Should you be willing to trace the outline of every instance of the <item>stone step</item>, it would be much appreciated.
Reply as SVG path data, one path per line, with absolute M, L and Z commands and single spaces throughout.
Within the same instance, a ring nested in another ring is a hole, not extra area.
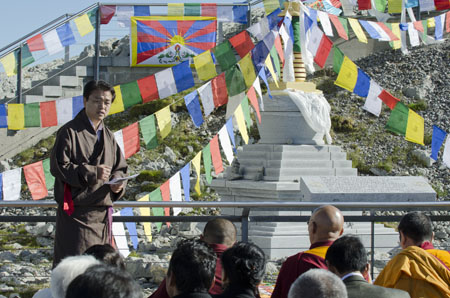
M 259 160 L 254 159 L 250 160 L 240 160 L 241 166 L 247 167 L 257 166 L 263 166 L 267 168 L 305 168 L 305 167 L 309 168 L 313 167 L 322 168 L 331 168 L 333 165 L 333 161 L 329 160 L 303 160 L 299 161 L 297 160 L 291 161 L 269 160 Z
M 62 98 L 66 98 L 78 96 L 82 95 L 83 92 L 81 88 L 77 88 L 77 89 L 68 90 L 66 89 L 62 91 Z
M 47 99 L 44 96 L 40 95 L 24 95 L 25 104 L 26 103 L 32 103 L 44 101 Z
M 260 151 L 267 152 L 342 152 L 341 147 L 339 146 L 326 145 L 322 146 L 318 145 L 279 145 L 254 144 L 250 145 L 244 145 L 242 149 L 243 151 L 248 152 Z
M 62 87 L 60 86 L 51 86 L 41 85 L 29 90 L 26 95 L 39 95 L 43 96 L 47 98 L 51 97 L 52 98 L 60 98 L 62 95 Z
M 51 76 L 57 74 L 63 76 L 74 76 L 79 77 L 92 76 L 92 74 L 89 74 L 88 71 L 88 67 L 86 66 L 78 66 L 80 65 L 74 67 L 70 67 L 64 70 L 59 69 L 53 70 L 49 72 L 49 76 Z
M 258 151 L 254 152 L 249 152 L 243 151 L 238 153 L 238 160 L 240 161 L 246 159 L 254 159 L 277 160 L 286 160 L 290 159 L 295 160 L 331 160 L 331 152 L 262 152 Z
M 83 87 L 81 86 L 80 85 L 80 81 L 78 77 L 76 76 L 68 76 L 65 75 L 61 76 L 57 76 L 48 80 L 45 85 L 52 85 L 66 87 L 72 87 L 74 88 L 79 87 Z
M 279 169 L 275 168 L 265 168 L 265 176 L 304 176 L 309 175 L 316 176 L 322 173 L 326 173 L 327 176 L 332 176 L 337 174 L 338 172 L 341 177 L 343 173 L 345 177 L 349 175 L 344 173 L 348 173 L 352 174 L 356 169 L 350 168 L 344 168 L 345 170 L 338 168 L 320 168 L 316 167 L 308 168 L 283 168 Z

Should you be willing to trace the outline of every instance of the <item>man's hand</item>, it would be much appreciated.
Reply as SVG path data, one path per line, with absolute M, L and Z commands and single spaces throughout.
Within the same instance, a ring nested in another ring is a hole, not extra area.
M 119 182 L 121 183 L 114 184 L 110 184 L 110 189 L 111 187 L 112 192 L 117 193 L 118 193 L 122 190 L 124 186 L 124 182 Z
M 102 164 L 97 166 L 97 179 L 106 182 L 104 181 L 109 181 L 110 176 L 111 172 L 111 167 L 110 167 L 106 165 Z

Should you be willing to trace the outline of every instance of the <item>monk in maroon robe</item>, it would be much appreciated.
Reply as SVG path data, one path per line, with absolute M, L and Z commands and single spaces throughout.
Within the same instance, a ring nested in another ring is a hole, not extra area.
M 329 205 L 325 205 L 318 208 L 314 211 L 308 223 L 308 229 L 311 246 L 309 250 L 296 254 L 287 258 L 280 270 L 274 290 L 271 297 L 274 298 L 286 298 L 293 282 L 303 273 L 313 268 L 320 268 L 327 269 L 325 260 L 325 256 L 329 246 L 343 233 L 344 218 L 340 210 L 333 206 Z
M 126 176 L 127 165 L 113 134 L 104 124 L 103 120 L 108 114 L 115 95 L 113 87 L 102 81 L 90 81 L 85 85 L 83 93 L 84 109 L 79 112 L 75 118 L 67 123 L 59 129 L 50 157 L 51 173 L 55 178 L 54 195 L 58 204 L 55 237 L 53 267 L 57 265 L 63 257 L 81 254 L 88 248 L 96 244 L 112 243 L 112 203 L 122 197 L 125 191 L 125 183 L 113 184 L 109 185 L 104 183 L 112 179 Z

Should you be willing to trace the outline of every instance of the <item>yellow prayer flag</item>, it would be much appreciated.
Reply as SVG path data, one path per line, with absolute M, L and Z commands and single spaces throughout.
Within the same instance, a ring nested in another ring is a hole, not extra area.
M 408 119 L 405 138 L 408 141 L 420 144 L 420 145 L 424 145 L 424 119 L 419 115 L 413 111 L 414 110 L 409 109 Z
M 200 171 L 201 155 L 202 151 L 199 151 L 196 156 L 192 159 L 192 164 L 197 175 L 197 180 L 194 188 L 197 193 L 198 194 L 200 195 L 201 194 L 200 187 Z
M 398 38 L 398 40 L 392 41 L 393 47 L 393 49 L 400 49 L 401 47 L 401 34 L 400 30 L 399 23 L 392 23 L 392 31 L 394 35 Z
M 402 0 L 388 0 L 388 13 L 401 13 L 402 11 Z
M 193 58 L 194 63 L 199 79 L 206 81 L 216 76 L 217 76 L 216 68 L 213 62 L 212 55 L 211 57 L 211 52 L 208 50 L 198 55 Z
M 357 81 L 358 71 L 356 64 L 351 61 L 347 56 L 345 56 L 343 61 L 337 78 L 335 82 L 335 85 L 339 86 L 352 92 L 353 92 L 355 86 Z
M 93 27 L 89 18 L 87 14 L 83 14 L 83 15 L 74 19 L 74 21 L 79 33 L 82 37 L 91 32 L 94 30 L 94 27 Z
M 352 18 L 348 18 L 350 25 L 353 30 L 359 41 L 364 43 L 368 43 L 367 38 L 364 33 L 360 24 L 357 19 Z
M 435 20 L 433 16 L 432 18 L 428 18 L 427 21 L 427 26 L 428 28 L 432 28 L 436 26 L 435 24 Z M 424 29 L 426 29 L 425 27 Z
M 164 139 L 171 131 L 171 119 L 170 106 L 166 106 L 166 107 L 156 112 L 155 115 L 157 119 L 158 125 L 160 131 L 161 137 L 162 138 Z
M 150 222 L 143 222 L 144 231 L 147 238 L 150 243 L 152 240 L 152 231 Z M 150 207 L 141 207 L 139 209 L 141 217 L 142 216 L 150 216 Z M 149 196 L 148 194 L 143 197 L 137 200 L 140 202 L 148 202 L 149 200 Z
M 114 86 L 115 94 L 115 98 L 111 106 L 109 113 L 109 115 L 110 115 L 125 111 L 124 110 L 124 106 L 123 101 L 122 94 L 121 90 L 120 85 L 116 85 L 118 86 Z
M 234 115 L 236 119 L 238 126 L 238 128 L 245 143 L 246 144 L 248 144 L 249 137 L 248 136 L 247 129 L 245 123 L 243 110 L 241 104 L 239 104 L 239 105 L 235 111 Z
M 168 3 L 168 16 L 183 16 L 184 14 L 184 3 Z
M 241 71 L 243 75 L 245 83 L 247 88 L 251 87 L 255 80 L 256 80 L 256 76 L 255 71 L 251 57 L 250 52 L 242 58 L 238 63 Z
M 15 57 L 14 52 L 11 52 L 11 53 L 0 59 L 0 60 L 7 75 L 8 76 L 12 76 L 16 74 L 17 74 L 17 65 Z
M 276 85 L 278 88 L 278 78 L 275 72 L 272 61 L 270 55 L 268 55 L 265 61 L 265 65 L 266 65 L 272 77 L 273 78 Z M 253 81 L 254 83 L 254 80 Z
M 7 118 L 8 124 L 8 129 L 15 130 L 19 130 L 24 129 L 25 122 L 24 115 L 24 104 L 8 104 L 8 120 Z

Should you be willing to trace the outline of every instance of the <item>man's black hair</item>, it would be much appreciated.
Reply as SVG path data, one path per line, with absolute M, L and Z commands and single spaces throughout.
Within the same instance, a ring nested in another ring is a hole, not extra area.
M 202 292 L 206 293 L 210 288 L 214 279 L 217 257 L 212 248 L 209 247 L 206 242 L 194 239 L 189 239 L 185 240 L 181 240 L 178 244 L 172 255 L 170 262 L 169 261 L 168 276 L 171 274 L 175 277 L 175 284 L 179 293 L 181 294 L 197 292 Z
M 125 265 L 123 258 L 120 253 L 109 244 L 102 244 L 104 245 L 97 244 L 99 245 L 94 245 L 88 248 L 84 253 L 86 255 L 90 255 L 94 256 L 97 260 L 101 261 L 106 264 L 114 266 L 122 270 L 126 270 Z
M 142 291 L 140 287 L 127 272 L 105 264 L 90 266 L 85 272 L 77 277 L 70 283 L 66 292 L 66 298 L 113 298 L 142 298 Z
M 102 80 L 92 80 L 85 84 L 83 91 L 83 96 L 86 100 L 87 101 L 92 93 L 97 90 L 106 91 L 107 91 L 111 92 L 112 96 L 112 102 L 113 102 L 116 96 L 113 86 L 106 82 Z
M 266 261 L 264 252 L 256 245 L 252 243 L 238 242 L 235 245 L 225 251 L 221 256 L 222 266 L 231 287 L 233 285 L 256 290 L 262 279 L 265 273 L 265 269 Z
M 342 274 L 358 271 L 362 273 L 364 271 L 367 264 L 367 253 L 364 246 L 359 238 L 355 236 L 350 235 L 346 235 L 341 237 L 334 241 L 332 245 L 328 248 L 325 259 L 330 265 L 335 267 L 341 275 Z
M 398 230 L 402 232 L 406 236 L 414 241 L 418 245 L 425 241 L 431 241 L 433 233 L 432 224 L 431 220 L 426 214 L 422 212 L 415 211 L 407 214 L 403 216 L 398 226 Z

